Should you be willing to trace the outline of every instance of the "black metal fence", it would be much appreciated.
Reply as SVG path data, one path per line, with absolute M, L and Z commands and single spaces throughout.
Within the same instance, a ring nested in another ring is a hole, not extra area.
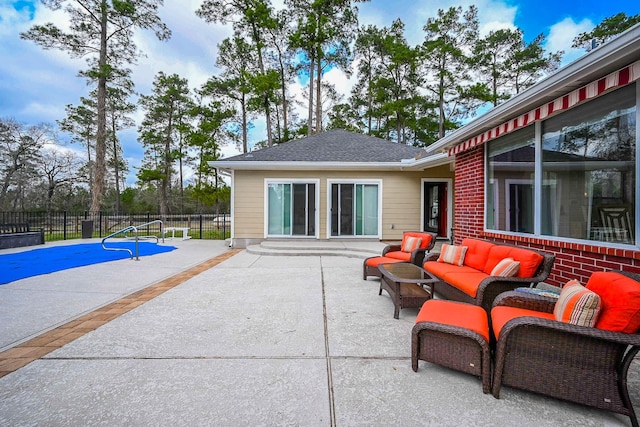
M 102 238 L 130 226 L 139 226 L 161 218 L 163 227 L 189 228 L 188 235 L 192 238 L 200 239 L 223 240 L 230 237 L 230 214 L 226 213 L 212 214 L 194 214 L 168 215 L 163 218 L 156 214 L 117 215 L 106 212 L 65 212 L 52 213 L 38 212 L 0 212 L 0 224 L 6 224 L 27 223 L 31 230 L 44 229 L 45 241 L 51 241 L 95 237 Z M 161 235 L 160 223 L 156 223 L 142 228 L 138 231 L 147 235 Z

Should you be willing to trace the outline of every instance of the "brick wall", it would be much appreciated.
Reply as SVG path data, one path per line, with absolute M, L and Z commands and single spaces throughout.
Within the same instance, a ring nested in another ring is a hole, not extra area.
M 466 237 L 481 238 L 501 243 L 514 244 L 556 254 L 556 260 L 550 276 L 545 282 L 555 285 L 562 285 L 571 279 L 579 279 L 584 285 L 593 271 L 623 270 L 640 274 L 640 251 L 619 249 L 588 244 L 576 243 L 522 236 L 507 236 L 498 233 L 484 232 L 484 156 L 484 147 L 480 146 L 473 149 L 456 155 L 455 170 L 454 242 L 458 244 Z
M 459 243 L 462 238 L 470 236 L 477 236 L 482 233 L 484 225 L 483 219 L 484 205 L 484 167 L 483 148 L 481 147 L 456 155 L 455 165 L 454 230 L 454 236 L 455 242 Z

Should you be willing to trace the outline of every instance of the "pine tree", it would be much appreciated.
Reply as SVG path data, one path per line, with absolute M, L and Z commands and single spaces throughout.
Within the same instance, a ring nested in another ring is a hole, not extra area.
M 134 29 L 153 30 L 158 39 L 165 40 L 170 37 L 170 31 L 160 19 L 157 13 L 158 7 L 164 4 L 162 0 L 41 0 L 44 5 L 53 10 L 63 9 L 67 15 L 70 26 L 67 32 L 51 23 L 34 26 L 20 36 L 24 39 L 31 40 L 46 49 L 55 49 L 66 51 L 74 58 L 87 57 L 89 68 L 80 74 L 89 79 L 97 88 L 96 104 L 97 108 L 95 152 L 95 170 L 93 175 L 91 211 L 100 211 L 104 195 L 107 152 L 107 82 L 113 78 L 112 72 L 126 64 L 134 63 L 140 54 L 133 40 Z

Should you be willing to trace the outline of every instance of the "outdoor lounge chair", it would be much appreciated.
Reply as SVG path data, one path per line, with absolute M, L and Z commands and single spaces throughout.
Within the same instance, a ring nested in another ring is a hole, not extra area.
M 366 280 L 368 276 L 382 277 L 378 269 L 378 265 L 382 263 L 408 262 L 417 265 L 421 267 L 426 254 L 433 248 L 436 242 L 436 234 L 431 232 L 409 231 L 403 232 L 403 238 L 401 244 L 387 245 L 383 250 L 381 256 L 369 257 L 363 263 L 363 280 Z M 415 245 L 416 241 L 419 244 Z
M 558 300 L 516 291 L 503 293 L 495 301 L 491 314 L 493 331 L 496 338 L 495 363 L 492 386 L 492 394 L 498 399 L 502 385 L 506 385 L 629 416 L 633 426 L 639 426 L 627 389 L 627 373 L 632 360 L 640 348 L 640 275 L 624 272 L 594 272 L 590 278 L 585 288 L 576 283 L 570 284 L 577 289 L 569 289 L 569 283 L 564 287 Z M 599 296 L 597 311 L 587 314 L 583 308 L 589 305 L 586 299 L 591 291 Z M 573 306 L 563 296 L 564 291 L 569 298 L 569 292 L 579 292 Z M 594 326 L 579 326 L 577 318 L 588 319 Z M 559 311 L 570 317 L 556 320 Z

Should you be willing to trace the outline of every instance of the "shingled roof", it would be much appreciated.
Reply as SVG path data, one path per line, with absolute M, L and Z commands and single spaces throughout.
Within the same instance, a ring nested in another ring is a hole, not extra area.
M 341 130 L 332 130 L 311 136 L 286 142 L 281 144 L 228 158 L 221 160 L 225 162 L 294 162 L 369 163 L 398 163 L 405 159 L 411 159 L 423 157 L 427 154 L 424 149 L 388 141 L 383 139 Z

